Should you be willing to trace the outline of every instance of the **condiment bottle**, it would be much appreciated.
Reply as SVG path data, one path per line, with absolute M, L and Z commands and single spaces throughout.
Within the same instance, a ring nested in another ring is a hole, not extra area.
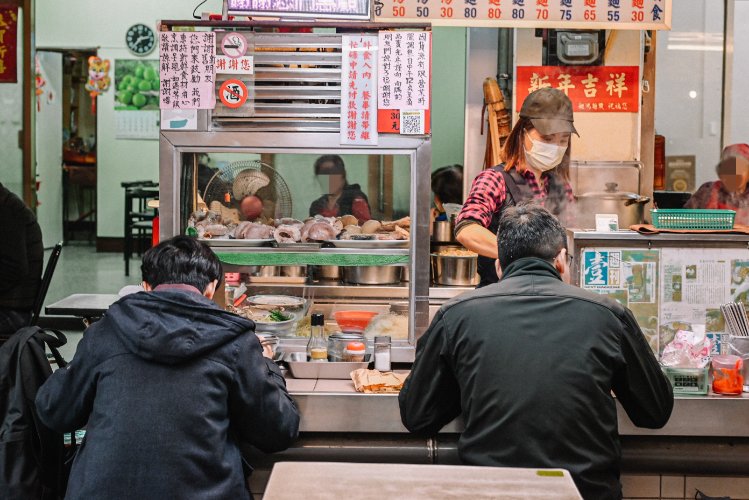
M 365 344 L 362 342 L 349 342 L 346 346 L 343 357 L 343 361 L 352 362 L 363 362 L 365 358 L 366 348 Z
M 325 339 L 324 330 L 324 314 L 316 313 L 311 315 L 311 327 L 310 338 L 307 345 L 307 352 L 310 362 L 328 362 L 328 357 L 327 340 Z
M 391 336 L 375 336 L 374 341 L 374 369 L 382 372 L 391 370 Z

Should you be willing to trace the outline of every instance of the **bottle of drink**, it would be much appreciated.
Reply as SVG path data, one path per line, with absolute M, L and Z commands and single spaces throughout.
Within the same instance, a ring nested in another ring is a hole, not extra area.
M 324 314 L 316 313 L 311 315 L 311 329 L 310 338 L 307 345 L 307 352 L 310 362 L 328 362 L 328 356 L 327 341 L 324 334 Z

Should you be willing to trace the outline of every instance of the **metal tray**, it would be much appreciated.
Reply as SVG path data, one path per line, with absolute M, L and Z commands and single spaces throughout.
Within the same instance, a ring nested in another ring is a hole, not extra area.
M 297 242 L 291 243 L 287 242 L 285 243 L 279 242 L 275 245 L 280 249 L 292 250 L 301 251 L 317 251 L 321 249 L 322 243 L 316 242 Z
M 212 247 L 257 247 L 268 246 L 272 242 L 276 240 L 272 239 L 244 239 L 222 238 L 212 238 L 210 239 L 200 239 L 200 241 Z
M 347 380 L 351 378 L 350 373 L 355 370 L 369 367 L 371 360 L 371 354 L 365 355 L 365 361 L 361 362 L 321 362 L 293 361 L 292 359 L 297 358 L 293 354 L 303 354 L 306 359 L 306 353 L 286 353 L 283 358 L 294 378 L 303 379 L 336 379 Z
M 332 244 L 338 248 L 349 248 L 356 249 L 354 248 L 371 249 L 394 248 L 409 248 L 410 240 L 352 240 L 327 240 L 327 242 Z

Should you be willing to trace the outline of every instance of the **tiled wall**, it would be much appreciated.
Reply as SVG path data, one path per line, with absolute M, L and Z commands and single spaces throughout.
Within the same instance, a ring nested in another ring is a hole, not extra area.
M 625 500 L 655 499 L 695 499 L 696 489 L 711 497 L 729 497 L 733 500 L 749 500 L 749 477 L 684 476 L 634 475 L 622 475 L 621 480 L 623 487 L 623 495 Z

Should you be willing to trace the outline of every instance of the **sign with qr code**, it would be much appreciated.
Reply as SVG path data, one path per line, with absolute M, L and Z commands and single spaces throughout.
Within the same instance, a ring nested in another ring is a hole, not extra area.
M 424 118 L 424 110 L 414 110 L 412 111 L 402 111 L 400 114 L 400 133 L 404 135 L 422 135 L 425 133 Z

